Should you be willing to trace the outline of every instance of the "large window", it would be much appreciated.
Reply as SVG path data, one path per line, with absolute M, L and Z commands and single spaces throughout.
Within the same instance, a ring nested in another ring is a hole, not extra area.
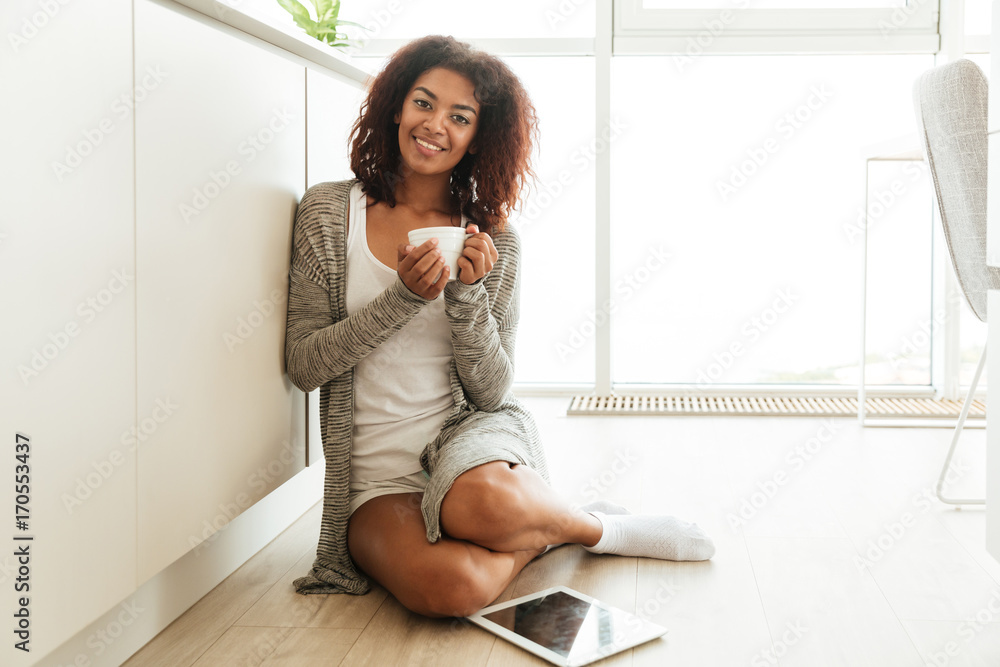
M 865 167 L 862 148 L 915 130 L 911 90 L 914 79 L 934 62 L 930 56 L 704 56 L 690 68 L 678 70 L 668 56 L 615 58 L 613 73 L 613 113 L 626 129 L 612 147 L 612 275 L 623 296 L 613 326 L 613 376 L 615 383 L 856 383 L 859 342 Z M 903 341 L 930 317 L 930 202 L 925 167 L 897 162 L 871 177 L 870 214 L 869 332 L 870 352 L 894 363 L 884 375 L 886 382 L 929 384 L 930 348 L 926 345 L 906 356 Z M 670 255 L 660 266 L 654 253 Z
M 344 8 L 343 17 L 367 24 L 363 49 L 350 55 L 362 67 L 376 72 L 390 53 L 414 37 L 447 33 L 503 57 L 526 84 L 541 118 L 541 142 L 534 157 L 538 182 L 513 220 L 524 242 L 517 372 L 520 384 L 595 384 L 599 389 L 638 384 L 802 383 L 846 387 L 857 382 L 860 337 L 863 211 L 868 207 L 868 312 L 866 373 L 869 383 L 918 386 L 941 383 L 941 362 L 959 352 L 961 381 L 968 381 L 986 331 L 961 303 L 960 337 L 951 336 L 947 355 L 942 353 L 940 244 L 926 168 L 921 162 L 872 163 L 866 190 L 864 148 L 915 131 L 911 86 L 940 48 L 938 0 L 606 0 L 540 3 L 521 0 L 490 7 L 486 21 L 458 0 L 433 0 L 416 5 L 378 0 L 357 0 Z M 966 0 L 964 13 L 950 3 L 940 25 L 983 37 L 990 14 L 988 0 Z M 310 160 L 311 173 L 329 169 L 330 160 Z M 600 328 L 611 322 L 610 346 Z M 610 219 L 603 214 L 601 202 L 611 201 Z M 265 0 L 244 0 L 240 7 L 261 4 Z

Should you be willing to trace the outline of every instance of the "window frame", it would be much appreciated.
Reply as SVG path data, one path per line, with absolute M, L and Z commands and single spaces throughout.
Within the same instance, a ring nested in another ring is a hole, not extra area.
M 643 7 L 643 0 L 614 0 L 614 54 L 640 53 L 700 55 L 704 53 L 726 54 L 747 53 L 857 53 L 872 54 L 895 53 L 937 53 L 940 49 L 940 0 L 907 0 L 906 8 L 880 9 L 865 8 L 843 9 L 753 9 L 751 0 L 731 0 L 731 7 L 720 9 L 656 9 Z

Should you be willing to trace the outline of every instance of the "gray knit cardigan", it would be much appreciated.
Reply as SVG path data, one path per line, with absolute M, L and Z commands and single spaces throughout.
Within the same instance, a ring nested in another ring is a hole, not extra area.
M 412 293 L 399 279 L 358 312 L 348 316 L 346 309 L 346 245 L 350 190 L 355 180 L 315 184 L 306 191 L 296 211 L 292 240 L 285 349 L 286 370 L 292 383 L 306 393 L 319 387 L 321 431 L 326 468 L 322 519 L 316 558 L 310 573 L 292 582 L 299 593 L 367 593 L 370 581 L 356 570 L 347 550 L 348 503 L 353 419 L 354 366 L 409 322 L 429 300 Z M 454 351 L 449 374 L 455 403 L 438 436 L 424 447 L 419 461 L 429 477 L 421 505 L 429 543 L 441 538 L 439 515 L 442 500 L 458 475 L 478 465 L 498 460 L 531 466 L 548 482 L 546 461 L 533 418 L 511 393 L 519 292 L 519 236 L 511 226 L 491 236 L 500 256 L 491 271 L 471 285 L 452 280 L 443 291 Z

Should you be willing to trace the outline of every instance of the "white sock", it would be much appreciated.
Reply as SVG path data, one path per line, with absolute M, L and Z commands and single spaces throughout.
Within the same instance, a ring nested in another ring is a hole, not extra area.
M 583 512 L 591 513 L 596 511 L 608 515 L 620 515 L 631 514 L 627 508 L 610 501 L 601 499 L 578 507 Z
M 695 524 L 682 521 L 675 517 L 663 515 L 607 515 L 594 510 L 593 515 L 602 523 L 603 533 L 598 543 L 592 547 L 583 547 L 593 553 L 604 553 L 636 557 L 643 557 L 677 561 L 697 561 L 710 559 L 715 554 L 715 547 L 711 539 Z
M 591 513 L 597 511 L 607 515 L 618 515 L 631 514 L 626 508 L 622 506 L 607 500 L 598 500 L 579 507 L 580 511 Z M 557 547 L 562 546 L 562 543 L 547 546 L 543 554 Z

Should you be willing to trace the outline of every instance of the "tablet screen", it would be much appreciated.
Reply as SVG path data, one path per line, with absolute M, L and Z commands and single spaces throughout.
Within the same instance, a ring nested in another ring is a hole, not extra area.
M 487 619 L 502 627 L 570 660 L 575 656 L 598 654 L 609 654 L 615 651 L 616 632 L 620 642 L 627 617 L 623 612 L 602 607 L 558 590 L 548 595 L 482 615 Z

